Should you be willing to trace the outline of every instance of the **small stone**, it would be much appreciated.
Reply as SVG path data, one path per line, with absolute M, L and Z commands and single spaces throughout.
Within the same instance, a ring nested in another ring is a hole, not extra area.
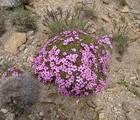
M 127 6 L 123 7 L 123 9 L 121 11 L 121 12 L 126 13 L 130 12 L 129 11 L 129 10 L 128 6 Z
M 26 45 L 24 43 L 19 49 L 20 51 L 24 51 L 26 47 Z
M 28 118 L 31 120 L 36 120 L 36 119 L 35 115 L 28 115 Z
M 110 19 L 106 16 L 105 15 L 101 17 L 102 20 L 106 22 L 110 22 Z
M 26 9 L 32 12 L 35 12 L 35 9 L 32 7 L 28 5 L 24 6 L 26 7 Z
M 42 110 L 39 114 L 39 116 L 44 116 L 44 114 Z
M 130 40 L 135 40 L 140 38 L 140 32 L 135 32 L 137 33 L 132 34 L 129 36 Z
M 111 12 L 108 14 L 109 18 L 113 19 L 115 17 L 114 13 Z
M 84 0 L 82 1 L 86 4 L 92 4 L 93 0 Z
M 106 117 L 105 113 L 99 113 L 99 120 L 107 120 L 107 115 Z
M 26 42 L 26 34 L 25 33 L 21 33 L 15 32 L 17 33 L 13 33 L 11 37 L 10 35 L 10 37 L 4 45 L 4 50 L 13 54 L 17 54 L 18 53 L 18 49 L 22 44 Z
M 6 118 L 6 120 L 15 120 L 15 114 L 13 113 L 8 112 L 5 116 Z
M 6 109 L 1 109 L 1 111 L 5 114 L 9 111 Z
M 34 31 L 32 30 L 30 31 L 29 31 L 25 34 L 27 34 L 27 37 L 34 35 Z

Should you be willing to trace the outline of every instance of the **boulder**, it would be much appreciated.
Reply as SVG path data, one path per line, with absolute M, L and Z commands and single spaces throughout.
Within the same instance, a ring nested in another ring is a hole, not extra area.
M 15 32 L 17 33 L 13 33 L 10 37 L 9 39 L 8 37 L 8 39 L 4 45 L 4 50 L 9 52 L 13 54 L 17 54 L 18 53 L 18 49 L 22 44 L 26 42 L 26 34 L 25 33 L 21 33 Z
M 25 3 L 29 3 L 31 1 L 29 0 L 0 0 L 0 7 L 9 7 L 7 8 L 12 7 L 13 7 L 19 4 Z

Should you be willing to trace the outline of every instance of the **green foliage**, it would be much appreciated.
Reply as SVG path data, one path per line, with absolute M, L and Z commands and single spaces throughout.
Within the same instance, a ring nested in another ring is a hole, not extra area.
M 1 66 L 0 64 L 0 74 L 4 72 L 11 66 L 13 65 L 11 63 L 7 61 L 8 62 L 4 62 Z
M 128 88 L 128 85 L 126 81 L 124 81 L 124 79 L 121 80 L 117 83 L 121 85 L 122 85 Z
M 62 32 L 66 30 L 82 30 L 86 31 L 93 25 L 88 23 L 90 22 L 88 20 L 84 20 L 81 15 L 81 11 L 80 10 L 74 11 L 76 12 L 71 13 L 71 11 L 68 11 L 68 10 L 64 12 L 60 7 L 57 11 L 57 12 L 53 10 L 51 11 L 48 10 L 47 12 L 47 16 L 46 16 L 44 21 L 43 23 L 47 28 L 47 34 L 48 34 L 50 38 L 60 34 Z
M 122 28 L 120 28 L 117 32 L 113 33 L 112 40 L 114 43 L 120 55 L 123 55 L 126 50 L 126 49 L 128 46 L 128 41 L 129 39 L 126 31 L 124 30 L 125 28 L 120 29 Z
M 87 6 L 78 6 L 77 9 L 84 12 L 84 16 L 89 19 L 93 20 L 97 20 L 97 14 L 95 10 L 94 9 Z
M 14 14 L 11 16 L 11 20 L 12 24 L 16 26 L 17 27 L 17 31 L 22 32 L 24 32 L 30 30 L 35 30 L 36 28 L 36 17 L 34 16 L 33 15 L 31 11 L 26 10 L 22 7 L 19 7 L 15 8 Z

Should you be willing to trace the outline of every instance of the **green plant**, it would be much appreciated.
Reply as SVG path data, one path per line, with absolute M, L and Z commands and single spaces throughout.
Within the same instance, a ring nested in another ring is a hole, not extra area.
M 120 55 L 123 55 L 126 50 L 127 46 L 128 46 L 128 42 L 129 38 L 128 39 L 127 31 L 125 27 L 121 27 L 123 28 L 119 28 L 117 32 L 113 33 L 112 38 L 112 43 L 113 41 Z
M 97 14 L 95 10 L 94 9 L 87 6 L 78 6 L 77 9 L 84 12 L 84 17 L 85 17 L 92 20 L 97 20 Z
M 128 90 L 138 97 L 140 97 L 140 93 L 138 91 L 134 90 L 134 86 L 130 86 L 125 80 L 124 82 L 124 79 L 121 80 L 117 83 L 124 86 L 128 89 Z
M 43 23 L 47 28 L 48 30 L 47 34 L 48 32 L 49 37 L 53 37 L 60 34 L 62 32 L 66 30 L 82 30 L 87 31 L 92 25 L 93 24 L 89 24 L 89 20 L 83 20 L 82 15 L 81 17 L 81 12 L 82 11 L 78 10 L 73 13 L 72 12 L 67 10 L 67 11 L 64 12 L 60 7 L 57 11 L 51 10 L 53 11 L 49 11 L 48 9 L 47 13 L 47 17 L 46 15 L 44 22 Z
M 8 62 L 4 62 L 1 66 L 0 64 L 0 77 L 1 75 L 5 70 L 6 72 L 6 68 L 7 70 L 12 64 L 11 63 L 7 61 Z
M 36 18 L 37 17 L 33 16 L 32 12 L 27 10 L 22 7 L 18 7 L 16 8 L 15 9 L 15 10 L 12 16 L 11 15 L 11 20 L 12 24 L 16 26 L 17 27 L 17 31 L 22 32 L 24 32 L 30 30 L 35 30 L 36 28 Z

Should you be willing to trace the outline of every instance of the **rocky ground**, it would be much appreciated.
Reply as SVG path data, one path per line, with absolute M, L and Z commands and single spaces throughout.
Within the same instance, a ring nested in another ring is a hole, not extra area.
M 44 84 L 37 81 L 40 91 L 39 100 L 35 103 L 25 108 L 24 113 L 17 116 L 15 112 L 8 108 L 4 106 L 0 106 L 0 120 L 64 120 L 140 120 L 140 97 L 138 94 L 134 94 L 134 92 L 123 85 L 117 83 L 123 80 L 126 81 L 133 89 L 140 93 L 140 29 L 140 0 L 127 0 L 127 6 L 121 6 L 117 0 L 67 0 L 34 0 L 28 8 L 33 11 L 39 16 L 38 25 L 38 29 L 36 32 L 32 31 L 25 33 L 17 33 L 9 22 L 8 20 L 6 23 L 6 31 L 0 38 L 0 66 L 5 62 L 11 63 L 17 66 L 22 66 L 28 71 L 32 71 L 30 67 L 34 55 L 39 48 L 48 40 L 48 36 L 44 33 L 45 27 L 41 23 L 45 14 L 46 10 L 51 8 L 55 9 L 59 6 L 65 9 L 70 9 L 77 5 L 84 4 L 91 5 L 95 6 L 98 16 L 98 21 L 95 22 L 93 30 L 97 35 L 108 34 L 112 34 L 112 32 L 116 31 L 119 26 L 127 26 L 130 40 L 129 41 L 129 45 L 127 50 L 122 57 L 114 49 L 110 61 L 108 72 L 109 70 L 108 82 L 107 86 L 99 95 L 95 96 L 90 96 L 83 98 L 78 98 L 68 97 L 62 96 L 57 93 L 56 87 L 53 83 Z

